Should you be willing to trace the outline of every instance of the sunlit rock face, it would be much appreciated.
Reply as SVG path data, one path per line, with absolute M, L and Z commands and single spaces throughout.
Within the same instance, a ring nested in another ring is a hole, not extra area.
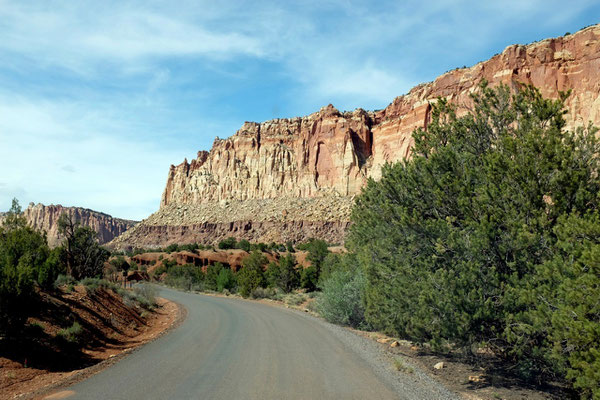
M 138 222 L 110 217 L 112 216 L 106 214 L 83 208 L 77 207 L 64 207 L 60 205 L 47 205 L 30 203 L 27 209 L 24 210 L 24 216 L 28 224 L 36 229 L 45 231 L 47 234 L 48 244 L 52 247 L 58 246 L 62 239 L 58 232 L 58 220 L 63 212 L 71 216 L 73 220 L 96 231 L 99 243 L 104 244 L 109 242 L 136 224 Z
M 432 106 L 438 97 L 444 97 L 458 106 L 460 112 L 465 112 L 472 103 L 470 96 L 484 78 L 493 86 L 503 83 L 515 88 L 522 84 L 531 84 L 539 88 L 544 96 L 556 98 L 560 91 L 573 90 L 566 102 L 569 113 L 566 117 L 569 129 L 590 123 L 600 124 L 600 27 L 595 25 L 568 36 L 545 40 L 528 45 L 512 45 L 490 59 L 472 67 L 453 70 L 428 83 L 416 86 L 407 94 L 396 98 L 384 110 L 341 112 L 329 105 L 308 116 L 273 120 L 260 123 L 247 122 L 229 139 L 216 139 L 211 150 L 199 152 L 197 158 L 170 168 L 159 211 L 127 235 L 132 244 L 146 236 L 143 243 L 159 245 L 166 240 L 174 242 L 177 235 L 152 239 L 152 230 L 159 230 L 158 226 L 182 227 L 208 223 L 224 225 L 213 228 L 218 237 L 228 234 L 227 224 L 243 221 L 255 224 L 268 221 L 271 225 L 269 237 L 299 239 L 305 235 L 288 229 L 291 222 L 309 221 L 315 223 L 348 222 L 352 197 L 360 192 L 368 178 L 380 179 L 382 165 L 410 157 L 413 130 L 427 127 Z M 345 229 L 337 225 L 335 231 L 317 230 L 319 235 L 342 243 Z M 261 239 L 262 233 L 235 229 L 232 224 L 231 235 Z M 251 201 L 267 201 L 274 212 L 267 217 Z M 323 209 L 328 202 L 321 199 L 332 199 L 344 205 L 335 210 Z M 294 210 L 293 199 L 304 199 L 302 206 L 310 209 L 310 217 L 307 210 Z M 243 201 L 256 213 L 247 219 Z M 206 210 L 212 208 L 224 213 L 217 218 Z M 210 232 L 196 238 L 211 241 Z M 186 227 L 185 240 L 192 240 L 193 236 Z M 222 208 L 229 202 L 235 202 L 235 209 Z

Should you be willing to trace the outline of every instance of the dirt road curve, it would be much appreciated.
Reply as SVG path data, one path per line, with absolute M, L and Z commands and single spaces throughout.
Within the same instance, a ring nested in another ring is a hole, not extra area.
M 111 367 L 96 375 L 63 391 L 64 398 L 75 399 L 260 399 L 428 399 L 455 398 L 451 394 L 418 372 L 405 377 L 393 370 L 390 360 L 384 360 L 374 344 L 352 333 L 301 313 L 254 302 L 177 292 L 169 289 L 161 289 L 161 296 L 184 305 L 189 310 L 186 321 L 169 334 L 145 346 Z

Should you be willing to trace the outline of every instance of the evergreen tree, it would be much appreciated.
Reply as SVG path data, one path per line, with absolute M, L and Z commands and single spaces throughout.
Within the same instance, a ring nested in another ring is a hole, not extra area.
M 548 268 L 558 265 L 555 257 L 560 253 L 559 222 L 571 215 L 586 215 L 598 209 L 598 147 L 593 128 L 565 131 L 564 103 L 567 93 L 554 100 L 544 99 L 536 88 L 526 86 L 513 95 L 505 85 L 492 90 L 484 83 L 473 99 L 473 111 L 458 117 L 455 107 L 440 98 L 433 108 L 432 119 L 426 130 L 414 132 L 415 146 L 410 160 L 383 167 L 381 181 L 370 180 L 355 203 L 347 245 L 356 255 L 366 276 L 365 317 L 374 328 L 418 341 L 428 341 L 440 348 L 446 343 L 468 347 L 484 343 L 500 354 L 518 361 L 530 372 L 561 371 L 545 355 L 553 339 L 527 311 L 535 305 L 538 285 L 548 279 Z M 544 296 L 565 296 L 561 301 L 573 307 L 578 302 L 554 285 Z M 587 314 L 584 319 L 597 328 L 597 316 Z M 562 346 L 570 346 L 569 339 L 563 338 Z M 532 365 L 540 365 L 538 371 L 532 371 Z M 595 357 L 592 349 L 586 357 Z
M 22 214 L 18 201 L 14 199 L 4 225 L 0 227 L 0 332 L 7 333 L 16 332 L 27 317 L 35 300 L 34 287 L 40 278 L 42 286 L 50 286 L 49 282 L 57 273 L 57 266 L 53 258 L 49 260 L 50 251 L 48 247 L 45 235 L 28 226 Z
M 264 268 L 268 262 L 267 258 L 259 251 L 255 250 L 242 260 L 242 268 L 238 273 L 238 285 L 240 293 L 243 297 L 247 297 L 251 294 L 253 290 L 259 287 L 265 287 L 266 283 Z
M 89 277 L 101 277 L 103 274 L 104 262 L 108 260 L 110 253 L 98 244 L 97 233 L 91 228 L 82 226 L 70 215 L 63 213 L 58 219 L 59 234 L 64 237 L 63 245 L 66 268 L 67 272 L 76 280 L 80 280 Z

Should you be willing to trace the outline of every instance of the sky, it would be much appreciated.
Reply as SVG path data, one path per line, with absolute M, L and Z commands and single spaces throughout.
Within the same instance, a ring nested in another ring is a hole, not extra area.
M 158 209 L 170 165 L 195 158 L 198 150 L 209 150 L 215 137 L 228 138 L 245 122 L 308 115 L 331 103 L 341 110 L 384 108 L 397 96 L 456 67 L 470 66 L 489 58 L 513 43 L 524 44 L 574 31 L 600 21 L 600 4 L 596 1 L 514 0 L 492 1 L 353 1 L 349 0 L 259 1 L 57 1 L 0 0 L 0 212 L 10 208 L 12 198 L 17 198 L 24 209 L 29 202 L 86 207 L 122 218 L 142 220 Z

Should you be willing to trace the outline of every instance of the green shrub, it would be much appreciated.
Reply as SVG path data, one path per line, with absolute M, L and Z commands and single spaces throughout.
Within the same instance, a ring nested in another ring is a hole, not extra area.
M 300 286 L 300 275 L 295 257 L 291 254 L 287 254 L 279 259 L 279 264 L 276 264 L 271 274 L 273 285 L 279 288 L 286 293 L 288 293 Z
M 279 278 L 280 272 L 279 264 L 275 262 L 270 262 L 267 267 L 265 274 L 265 278 L 267 282 L 268 287 L 277 287 Z
M 251 250 L 251 245 L 249 241 L 245 239 L 241 239 L 237 244 L 238 248 L 243 250 L 247 252 L 250 252 Z
M 167 268 L 166 273 L 167 275 L 164 281 L 166 285 L 186 290 L 197 290 L 198 287 L 204 287 L 205 276 L 201 268 L 190 264 L 183 265 L 179 265 L 163 260 L 163 266 Z
M 222 292 L 226 289 L 229 293 L 237 286 L 236 280 L 236 276 L 230 268 L 222 268 L 219 273 L 216 280 L 217 291 Z
M 298 306 L 302 304 L 306 301 L 308 297 L 306 294 L 300 293 L 292 293 L 285 296 L 284 299 L 285 304 L 292 306 Z
M 153 308 L 157 306 L 156 299 L 158 295 L 158 290 L 155 286 L 151 284 L 144 283 L 142 284 L 138 284 L 134 286 L 133 290 L 138 300 L 143 307 L 148 308 Z
M 218 279 L 221 272 L 224 268 L 223 264 L 219 262 L 215 262 L 207 267 L 206 275 L 204 283 L 205 283 L 205 287 L 209 290 L 213 290 L 214 291 L 218 290 Z
M 179 249 L 182 251 L 187 251 L 194 252 L 201 247 L 200 246 L 198 243 L 193 243 L 191 244 L 187 244 L 179 246 Z
M 129 265 L 129 270 L 131 271 L 135 271 L 139 270 L 139 266 L 136 262 L 132 260 L 130 264 Z
M 218 248 L 221 249 L 235 249 L 237 245 L 237 242 L 235 238 L 234 237 L 230 237 L 220 241 L 218 244 Z
M 506 331 L 509 339 L 514 346 L 513 353 L 526 362 L 540 356 L 544 358 L 545 364 L 537 364 L 536 372 L 540 367 L 549 365 L 554 371 L 572 381 L 574 387 L 582 391 L 585 397 L 600 398 L 600 213 L 596 211 L 582 216 L 562 216 L 554 230 L 558 238 L 558 246 L 559 250 L 555 256 L 537 268 L 533 284 L 515 293 L 519 296 L 517 300 L 523 307 L 524 311 L 511 317 Z M 528 366 L 529 371 L 534 366 Z
M 264 243 L 260 242 L 262 243 L 252 243 L 251 246 L 251 251 L 253 251 L 257 250 L 263 253 L 268 251 L 268 245 Z
M 308 291 L 312 291 L 316 290 L 318 281 L 318 276 L 317 269 L 312 265 L 306 268 L 301 271 L 300 278 L 300 286 Z
M 24 322 L 37 299 L 33 290 L 34 286 L 41 277 L 43 286 L 49 285 L 52 280 L 52 275 L 57 272 L 49 259 L 50 251 L 46 242 L 46 236 L 28 226 L 22 215 L 18 201 L 15 199 L 3 225 L 0 229 L 0 333 L 11 331 L 17 332 Z
M 255 299 L 262 299 L 266 298 L 271 299 L 275 299 L 279 293 L 277 289 L 275 288 L 271 288 L 255 287 L 250 294 L 251 297 Z
M 110 282 L 106 280 L 97 278 L 86 278 L 78 282 L 84 286 L 89 294 L 95 294 L 99 288 L 107 289 L 111 289 L 118 292 L 119 287 L 118 285 Z
M 46 260 L 40 267 L 38 271 L 37 281 L 40 286 L 45 289 L 50 289 L 54 288 L 54 284 L 59 276 L 66 273 L 66 269 L 62 259 L 64 256 L 62 247 L 58 247 L 52 250 L 51 250 Z
M 307 258 L 315 270 L 316 277 L 316 281 L 318 281 L 324 261 L 330 252 L 328 248 L 327 242 L 323 241 L 323 240 L 311 238 L 305 243 L 297 245 L 296 248 L 299 250 L 303 250 L 308 252 Z
M 82 327 L 78 322 L 74 322 L 71 327 L 59 330 L 57 336 L 69 342 L 74 343 L 78 342 L 80 336 L 83 331 Z
M 327 280 L 333 272 L 341 270 L 344 271 L 356 271 L 359 263 L 354 253 L 347 253 L 339 254 L 331 253 L 327 255 L 322 264 L 322 268 L 321 273 L 319 277 L 319 282 L 321 283 Z
M 364 274 L 359 270 L 355 271 L 340 269 L 332 272 L 326 280 L 320 284 L 321 292 L 318 296 L 316 302 L 316 308 L 320 315 L 330 322 L 342 325 L 348 325 L 354 327 L 364 326 L 364 307 L 362 298 L 366 284 L 366 280 Z
M 175 243 L 168 245 L 165 249 L 166 252 L 170 254 L 170 253 L 179 251 L 179 245 Z
M 242 260 L 242 268 L 238 273 L 238 285 L 240 293 L 243 297 L 248 297 L 257 287 L 265 287 L 266 283 L 264 268 L 268 261 L 266 257 L 260 252 L 255 250 Z

